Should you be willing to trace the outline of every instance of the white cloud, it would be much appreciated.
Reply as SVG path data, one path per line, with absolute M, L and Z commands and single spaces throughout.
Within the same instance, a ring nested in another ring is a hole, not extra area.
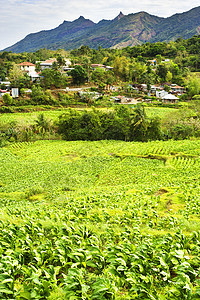
M 74 1 L 58 0 L 0 0 L 1 13 L 0 22 L 0 49 L 10 46 L 23 38 L 28 34 L 33 32 L 37 32 L 41 30 L 46 30 L 54 28 L 63 22 L 64 20 L 71 21 L 77 18 L 81 15 L 95 22 L 97 22 L 102 19 L 112 19 L 117 16 L 121 10 L 124 14 L 135 13 L 141 11 L 145 11 L 151 14 L 163 17 L 168 17 L 175 13 L 181 13 L 199 5 L 199 0 L 186 1 L 178 0 L 168 0 L 164 1 L 158 0 L 151 0 L 135 1 L 133 2 L 129 0 L 113 0 L 109 1 L 103 0 L 72 0 Z

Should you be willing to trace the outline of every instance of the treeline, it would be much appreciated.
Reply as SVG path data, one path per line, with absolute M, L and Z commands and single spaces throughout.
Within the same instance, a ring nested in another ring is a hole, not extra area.
M 193 108 L 185 110 L 180 110 L 175 113 L 173 112 L 162 120 L 157 117 L 148 117 L 145 111 L 144 106 L 138 105 L 132 108 L 122 105 L 115 107 L 115 109 L 99 110 L 95 109 L 80 111 L 70 108 L 56 120 L 54 122 L 47 117 L 41 112 L 35 121 L 23 126 L 14 122 L 3 124 L 0 123 L 0 146 L 4 146 L 8 143 L 13 142 L 35 141 L 39 139 L 47 139 L 51 140 L 58 139 L 62 139 L 70 141 L 79 140 L 88 140 L 92 141 L 99 140 L 105 140 L 141 141 L 144 142 L 152 140 L 164 140 L 173 139 L 177 140 L 200 137 L 200 102 L 197 100 L 192 103 Z
M 103 140 L 105 139 L 110 140 L 139 141 L 158 140 L 163 138 L 163 134 L 161 130 L 161 124 L 159 118 L 148 118 L 143 107 L 138 105 L 135 109 L 130 109 L 124 106 L 119 106 L 115 110 L 105 111 L 97 110 L 93 109 L 92 111 L 80 111 L 69 109 L 68 112 L 59 117 L 58 126 L 58 133 L 66 140 L 88 140 L 92 141 L 97 140 Z
M 179 68 L 188 68 L 192 71 L 200 71 L 200 36 L 195 36 L 184 41 L 181 37 L 175 41 L 172 41 L 168 43 L 164 42 L 150 43 L 148 42 L 144 44 L 131 47 L 126 47 L 122 49 L 104 49 L 100 47 L 98 50 L 89 48 L 88 46 L 81 46 L 80 48 L 69 51 L 61 50 L 63 49 L 55 50 L 41 49 L 34 52 L 27 53 L 27 52 L 17 54 L 5 51 L 0 53 L 0 77 L 3 81 L 8 75 L 13 66 L 13 63 L 17 64 L 23 61 L 28 61 L 32 63 L 39 61 L 45 60 L 51 57 L 67 57 L 71 59 L 73 63 L 81 63 L 86 69 L 89 63 L 99 63 L 112 65 L 116 57 L 124 56 L 127 58 L 131 59 L 135 58 L 137 62 L 141 62 L 146 63 L 148 59 L 152 59 L 158 56 L 158 60 L 163 57 L 174 59 Z
M 105 139 L 110 140 L 139 141 L 146 142 L 152 140 L 167 140 L 171 139 L 178 140 L 190 138 L 200 137 L 200 105 L 198 100 L 192 102 L 190 110 L 181 110 L 175 114 L 174 112 L 167 116 L 162 120 L 158 117 L 148 117 L 143 106 L 137 104 L 133 109 L 126 106 L 121 106 L 117 107 L 113 110 L 103 111 L 94 109 L 91 111 L 79 111 L 70 109 L 64 114 L 59 117 L 59 121 L 57 123 L 57 129 L 62 138 L 66 140 L 101 140 Z
M 148 42 L 141 45 L 137 45 L 133 47 L 127 47 L 120 49 L 104 49 L 99 46 L 99 50 L 91 49 L 87 46 L 82 46 L 78 49 L 75 49 L 70 52 L 70 56 L 74 57 L 75 61 L 80 61 L 80 57 L 90 57 L 91 63 L 99 63 L 100 61 L 104 63 L 111 64 L 117 56 L 124 56 L 131 59 L 134 58 L 139 62 L 143 62 L 146 63 L 148 59 L 155 59 L 157 55 L 158 61 L 162 57 L 173 59 L 177 58 L 176 59 L 175 63 L 177 63 L 180 68 L 189 67 L 191 71 L 200 71 L 200 35 L 196 35 L 186 40 L 179 38 L 175 41 L 172 41 L 168 43 L 164 42 L 160 42 L 152 43 Z

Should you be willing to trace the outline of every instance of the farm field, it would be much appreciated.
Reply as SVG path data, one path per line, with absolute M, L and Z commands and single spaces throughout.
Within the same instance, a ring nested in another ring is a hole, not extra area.
M 14 122 L 15 122 L 21 125 L 33 124 L 37 118 L 38 115 L 42 113 L 46 117 L 54 121 L 56 119 L 63 113 L 67 110 L 64 109 L 60 109 L 56 110 L 50 110 L 33 112 L 25 113 L 11 113 L 1 114 L 0 118 L 0 122 L 3 124 Z
M 174 299 L 200 299 L 200 140 L 192 140 L 170 141 L 156 141 L 147 143 L 115 141 L 98 141 L 94 142 L 82 141 L 41 141 L 11 144 L 0 149 L 0 229 L 0 299 L 71 299 L 151 299 L 155 300 Z
M 145 111 L 146 111 L 148 117 L 155 117 L 157 116 L 161 118 L 161 119 L 166 116 L 170 114 L 171 113 L 175 113 L 176 115 L 177 111 L 180 111 L 180 109 L 173 108 L 167 107 L 145 107 Z
M 11 113 L 1 114 L 0 119 L 0 123 L 3 124 L 7 124 L 12 122 L 16 122 L 18 124 L 22 126 L 29 124 L 33 124 L 37 118 L 40 113 L 45 114 L 43 115 L 53 121 L 55 121 L 62 113 L 66 112 L 66 109 L 54 109 L 56 110 L 52 110 L 24 113 Z M 159 116 L 161 119 L 170 113 L 173 112 L 177 113 L 178 109 L 161 107 L 145 107 L 146 112 L 149 117 L 152 117 Z M 104 108 L 100 109 L 106 110 L 108 110 Z M 79 108 L 79 110 L 84 110 L 80 108 Z M 108 108 L 109 111 L 111 109 L 109 108 Z

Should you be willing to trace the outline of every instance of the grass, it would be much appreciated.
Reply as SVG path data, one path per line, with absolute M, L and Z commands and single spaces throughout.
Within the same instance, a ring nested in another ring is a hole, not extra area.
M 55 121 L 60 115 L 66 111 L 66 109 L 62 109 L 48 110 L 40 112 L 17 113 L 13 113 L 1 114 L 0 119 L 0 123 L 3 124 L 7 124 L 12 122 L 16 122 L 19 126 L 24 126 L 29 124 L 34 124 L 39 114 L 43 113 L 45 117 L 53 121 Z M 169 108 L 149 107 L 145 107 L 148 116 L 151 117 L 159 116 L 161 119 L 171 112 L 177 112 L 177 109 Z M 100 108 L 101 110 L 105 110 L 105 108 Z M 78 108 L 78 110 L 82 110 L 84 109 Z M 92 108 L 88 108 L 86 109 L 90 109 Z
M 165 117 L 170 113 L 175 113 L 173 114 L 177 113 L 178 110 L 174 108 L 156 107 L 145 107 L 145 110 L 148 116 L 151 117 L 160 117 L 161 119 Z

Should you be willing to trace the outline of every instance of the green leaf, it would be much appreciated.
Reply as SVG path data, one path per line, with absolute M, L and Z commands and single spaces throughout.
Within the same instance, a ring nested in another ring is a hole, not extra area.
M 11 294 L 13 294 L 13 292 L 9 290 L 4 288 L 0 288 L 0 293 Z

